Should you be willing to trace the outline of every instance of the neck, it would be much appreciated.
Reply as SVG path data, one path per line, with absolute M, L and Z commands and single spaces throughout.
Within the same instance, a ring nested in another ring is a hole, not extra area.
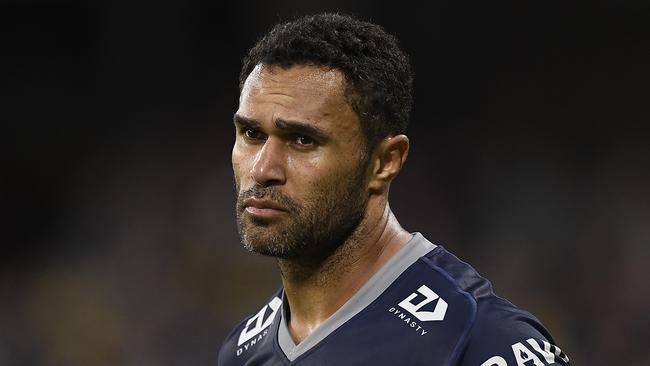
M 279 259 L 278 264 L 281 272 L 284 289 L 290 309 L 289 330 L 295 343 L 299 343 L 350 299 L 369 279 L 389 259 L 405 244 L 411 239 L 412 235 L 402 228 L 388 206 L 385 200 L 374 215 L 368 214 L 350 237 L 329 257 L 319 260 L 293 260 Z

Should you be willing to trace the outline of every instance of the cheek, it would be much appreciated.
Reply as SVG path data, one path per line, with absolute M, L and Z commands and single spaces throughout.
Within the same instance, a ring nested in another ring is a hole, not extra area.
M 360 173 L 358 165 L 353 167 L 346 161 L 342 161 L 338 157 L 327 161 L 319 160 L 308 162 L 302 162 L 293 166 L 290 173 L 295 183 L 305 199 L 311 201 L 324 199 L 333 195 L 339 195 L 344 191 L 349 189 L 349 182 Z
M 310 157 L 289 155 L 287 162 L 285 173 L 287 177 L 287 181 L 290 185 L 294 185 L 299 191 L 309 191 L 312 186 L 319 184 L 322 180 L 327 179 L 327 170 L 330 169 L 324 162 L 321 156 L 317 155 L 314 155 Z

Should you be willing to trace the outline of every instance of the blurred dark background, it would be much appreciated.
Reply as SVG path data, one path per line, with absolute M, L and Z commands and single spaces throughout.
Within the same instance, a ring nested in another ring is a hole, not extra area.
M 392 206 L 404 226 L 455 252 L 492 280 L 498 293 L 539 316 L 576 365 L 650 365 L 647 341 L 650 337 L 650 191 L 650 91 L 648 13 L 646 7 L 623 2 L 593 2 L 588 6 L 542 1 L 513 3 L 436 1 L 426 5 L 400 1 L 385 6 L 369 1 L 262 2 L 176 1 L 150 2 L 3 1 L 0 7 L 2 82 L 0 202 L 2 213 L 0 272 L 0 365 L 214 365 L 221 340 L 240 318 L 255 311 L 280 284 L 273 261 L 246 253 L 240 246 L 234 220 L 230 152 L 233 136 L 231 121 L 238 99 L 237 80 L 241 58 L 254 41 L 275 22 L 322 10 L 346 12 L 379 23 L 399 38 L 415 69 L 415 103 L 410 132 L 412 147 L 409 163 L 391 189 Z

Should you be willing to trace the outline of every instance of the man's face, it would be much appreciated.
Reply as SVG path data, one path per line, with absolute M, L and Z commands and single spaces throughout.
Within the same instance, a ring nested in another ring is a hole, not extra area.
M 239 108 L 235 115 L 236 138 L 232 153 L 232 159 L 237 195 L 237 221 L 243 244 L 251 251 L 283 258 L 321 258 L 328 255 L 352 233 L 364 217 L 368 196 L 366 186 L 367 163 L 364 163 L 364 140 L 358 117 L 346 100 L 344 93 L 345 79 L 340 71 L 312 66 L 295 66 L 286 68 L 258 65 L 248 77 L 242 89 Z

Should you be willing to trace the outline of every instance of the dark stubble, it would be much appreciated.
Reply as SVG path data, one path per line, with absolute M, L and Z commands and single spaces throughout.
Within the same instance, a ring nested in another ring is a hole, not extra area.
M 247 250 L 264 255 L 285 259 L 300 259 L 317 260 L 327 258 L 350 237 L 363 219 L 368 199 L 364 186 L 366 164 L 362 163 L 359 167 L 348 174 L 334 175 L 330 180 L 318 182 L 311 187 L 309 195 L 303 202 L 299 202 L 283 194 L 274 186 L 265 187 L 257 185 L 241 192 L 238 187 L 237 214 L 238 229 L 243 245 Z M 267 199 L 277 203 L 288 211 L 280 220 L 258 219 L 244 212 L 244 200 L 251 197 Z

